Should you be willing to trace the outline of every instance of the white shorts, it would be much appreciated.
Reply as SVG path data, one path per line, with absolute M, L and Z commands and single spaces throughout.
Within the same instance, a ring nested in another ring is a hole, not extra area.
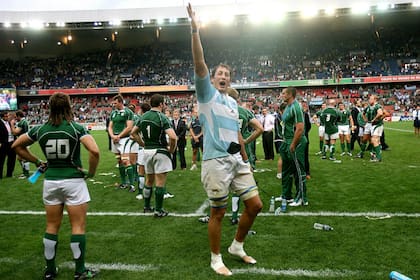
M 137 164 L 140 165 L 144 165 L 144 148 L 140 146 L 139 145 L 139 149 L 137 154 L 138 154 L 137 160 Z
M 335 140 L 339 138 L 339 134 L 338 132 L 330 135 L 326 133 L 324 135 L 324 140 Z
M 138 153 L 139 148 L 139 144 L 135 141 L 134 140 L 127 137 L 128 138 L 123 138 L 125 142 L 121 143 L 121 154 L 129 154 Z
M 111 151 L 115 154 L 122 154 L 123 152 L 123 150 L 122 150 L 125 143 L 128 138 L 128 137 L 124 138 L 121 138 L 118 143 L 114 143 L 114 141 L 111 141 Z
M 350 126 L 348 125 L 338 125 L 338 133 L 342 135 L 350 135 Z
M 358 135 L 359 137 L 363 137 L 364 133 L 364 126 L 360 126 L 359 128 Z
M 367 123 L 365 127 L 364 133 L 366 136 L 366 134 L 368 135 L 381 137 L 383 132 L 383 125 L 372 125 L 372 123 Z
M 241 197 L 243 201 L 251 198 L 258 194 L 258 189 L 252 173 L 251 171 L 250 164 L 244 162 L 239 154 L 231 155 L 225 157 L 206 160 L 202 162 L 201 175 L 201 181 L 210 201 L 210 205 L 213 207 L 217 207 L 221 208 L 226 207 L 230 191 Z
M 318 130 L 319 137 L 324 137 L 325 131 L 325 126 L 320 126 L 319 125 Z
M 158 152 L 157 153 L 157 149 L 144 149 L 144 159 L 145 173 L 148 174 L 161 174 L 169 172 L 173 170 L 172 167 L 172 162 L 171 158 L 168 157 L 168 155 Z
M 90 201 L 90 197 L 86 182 L 83 178 L 73 178 L 75 179 L 52 180 L 44 180 L 43 197 L 44 205 L 58 205 L 62 204 L 69 205 L 80 205 L 86 203 Z

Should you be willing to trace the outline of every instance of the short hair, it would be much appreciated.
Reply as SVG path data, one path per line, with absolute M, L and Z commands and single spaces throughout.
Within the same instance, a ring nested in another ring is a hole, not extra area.
M 20 118 L 24 117 L 24 115 L 23 111 L 19 110 L 17 111 L 16 112 L 16 116 L 18 117 L 22 117 Z
M 222 68 L 224 68 L 228 70 L 231 76 L 231 74 L 232 70 L 230 66 L 226 64 L 220 63 L 220 64 L 213 68 L 211 72 L 211 76 L 214 77 L 216 73 L 217 69 Z
M 226 93 L 231 97 L 236 100 L 240 99 L 239 98 L 239 93 L 235 88 L 229 87 L 228 89 L 227 87 Z
M 150 103 L 151 107 L 157 107 L 162 103 L 164 103 L 164 97 L 162 95 L 158 94 L 154 94 L 154 96 L 153 94 L 150 100 Z
M 135 112 L 136 108 L 136 105 L 131 103 L 127 106 L 131 111 Z
M 140 106 L 141 109 L 143 113 L 144 113 L 150 110 L 151 108 L 150 104 L 146 103 L 142 103 Z
M 115 96 L 114 95 L 113 100 L 115 100 L 121 103 L 124 103 L 124 100 L 122 95 L 119 94 Z
M 284 90 L 286 90 L 286 92 L 291 93 L 293 97 L 296 97 L 297 93 L 297 91 L 295 87 L 288 87 Z

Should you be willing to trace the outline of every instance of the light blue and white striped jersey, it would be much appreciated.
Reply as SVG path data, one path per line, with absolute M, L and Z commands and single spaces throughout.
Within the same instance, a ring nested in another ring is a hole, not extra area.
M 239 143 L 238 136 L 239 127 L 238 118 L 239 117 L 237 104 L 235 100 L 226 94 L 221 93 L 211 84 L 209 75 L 208 75 L 202 79 L 196 76 L 195 77 L 195 82 L 198 105 L 199 118 L 203 131 L 203 160 L 225 157 L 229 155 L 227 150 L 231 142 Z

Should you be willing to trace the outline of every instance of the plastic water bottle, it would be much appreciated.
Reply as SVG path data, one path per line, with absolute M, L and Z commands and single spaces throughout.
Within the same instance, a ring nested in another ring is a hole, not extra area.
M 393 280 L 413 280 L 413 279 L 406 276 L 396 271 L 392 271 L 389 276 L 390 279 Z
M 325 224 L 315 223 L 314 222 L 313 228 L 319 230 L 331 231 L 334 229 L 330 226 Z
M 269 208 L 269 212 L 275 212 L 275 199 L 273 195 L 270 200 Z
M 287 210 L 287 200 L 284 198 L 283 197 L 281 204 L 281 212 L 285 213 Z
M 35 184 L 40 176 L 46 171 L 46 165 L 41 165 L 37 168 L 36 172 L 31 175 L 28 179 L 28 180 L 31 184 Z

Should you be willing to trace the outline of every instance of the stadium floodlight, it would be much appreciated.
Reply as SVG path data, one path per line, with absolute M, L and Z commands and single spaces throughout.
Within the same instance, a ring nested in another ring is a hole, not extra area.
M 10 40 L 10 42 L 13 46 L 15 43 L 15 41 L 14 40 Z
M 336 15 L 335 14 L 336 10 L 335 8 L 330 6 L 330 7 L 325 8 L 324 11 L 325 15 L 330 16 Z
M 387 10 L 389 7 L 390 6 L 389 3 L 385 2 L 381 2 L 380 4 L 379 2 L 377 6 L 378 10 L 383 11 Z
M 65 27 L 65 23 L 63 22 L 57 22 L 56 25 L 58 27 Z
M 32 20 L 34 21 L 30 21 L 28 25 L 29 27 L 29 28 L 37 30 L 43 29 L 44 28 L 44 24 L 41 21 L 37 20 Z
M 420 7 L 420 1 L 415 1 L 417 2 L 413 2 L 412 5 L 412 6 L 418 8 L 416 7 Z
M 170 23 L 177 23 L 178 21 L 178 19 L 173 17 L 172 16 L 169 20 Z
M 218 21 L 220 24 L 225 25 L 231 25 L 229 24 L 233 23 L 234 19 L 234 15 L 230 14 L 223 14 L 219 17 Z
M 158 18 L 156 21 L 158 25 L 160 25 L 164 24 L 164 20 L 165 22 L 164 18 Z
M 113 26 L 120 26 L 121 24 L 121 20 L 115 19 L 110 21 L 109 20 L 109 24 Z
M 9 22 L 5 22 L 4 25 L 5 28 L 10 28 L 11 27 L 11 23 Z
M 352 13 L 355 14 L 368 14 L 369 12 L 370 7 L 365 3 L 356 3 L 351 9 Z
M 20 25 L 21 28 L 27 28 L 28 27 L 28 23 L 26 22 L 21 22 Z
M 249 18 L 250 22 L 254 24 L 261 24 L 264 20 L 264 18 L 262 14 L 258 14 L 254 13 L 249 16 Z
M 315 17 L 318 13 L 318 12 L 315 7 L 308 7 L 304 9 L 301 12 L 301 16 L 305 19 L 307 19 Z
M 61 41 L 57 41 L 57 45 L 60 46 L 62 45 L 62 42 Z

